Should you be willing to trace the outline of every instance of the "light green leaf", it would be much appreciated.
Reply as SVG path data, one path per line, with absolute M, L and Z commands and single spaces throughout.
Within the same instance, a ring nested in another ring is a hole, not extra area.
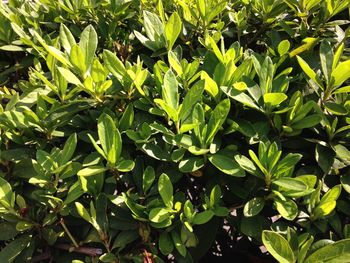
M 243 169 L 236 163 L 233 157 L 233 155 L 231 159 L 229 156 L 221 154 L 220 155 L 220 152 L 213 155 L 210 155 L 208 159 L 214 166 L 224 173 L 232 176 L 239 177 L 244 177 L 245 173 Z
M 172 208 L 173 206 L 173 187 L 169 177 L 165 174 L 164 173 L 160 175 L 158 183 L 158 190 L 161 197 L 164 203 L 168 208 Z
M 267 106 L 271 106 L 273 107 L 277 106 L 287 99 L 288 98 L 286 94 L 282 93 L 265 93 L 263 96 L 264 101 Z
M 61 43 L 63 47 L 67 52 L 69 54 L 71 53 L 71 49 L 76 43 L 74 37 L 69 29 L 63 24 L 61 24 L 60 27 L 60 31 L 59 38 Z
M 268 251 L 275 259 L 281 263 L 294 263 L 295 261 L 294 254 L 288 242 L 283 236 L 278 233 L 272 231 L 264 230 L 262 234 L 262 240 L 264 245 Z
M 172 108 L 176 110 L 178 109 L 179 101 L 178 87 L 178 83 L 174 74 L 171 70 L 168 70 L 164 76 L 164 82 L 162 92 L 162 97 L 165 102 Z
M 109 169 L 103 166 L 90 166 L 85 168 L 84 168 L 77 173 L 78 176 L 86 177 L 98 174 L 108 170 Z
M 333 81 L 333 87 L 337 87 L 342 85 L 346 80 L 350 78 L 350 60 L 346 60 L 348 61 L 340 62 L 333 71 L 331 75 L 331 77 Z
M 88 25 L 83 31 L 80 37 L 80 40 L 79 45 L 85 55 L 85 60 L 86 68 L 88 69 L 91 67 L 92 63 L 97 47 L 98 41 L 98 37 L 96 32 L 93 26 L 92 25 Z
M 180 17 L 177 12 L 174 12 L 170 17 L 165 26 L 165 35 L 167 40 L 167 44 L 168 50 L 171 50 L 176 40 L 182 29 L 182 22 Z
M 116 126 L 112 117 L 104 113 L 99 117 L 98 122 L 98 133 L 100 142 L 103 150 L 107 158 L 107 161 L 113 166 L 116 164 L 121 154 L 122 146 L 121 136 Z
M 256 197 L 252 199 L 245 204 L 243 211 L 245 217 L 251 217 L 259 214 L 264 207 L 265 203 L 265 202 L 264 198 L 258 197 Z
M 92 219 L 89 213 L 81 203 L 77 202 L 75 202 L 75 204 L 78 214 L 85 220 L 90 223 L 92 222 Z
M 319 77 L 311 68 L 301 57 L 297 56 L 297 61 L 298 59 L 299 64 L 303 70 L 306 75 L 312 80 L 323 90 L 324 90 L 324 88 L 321 79 Z
M 83 85 L 79 79 L 69 70 L 65 68 L 59 67 L 57 67 L 57 68 L 60 73 L 64 78 L 66 81 L 80 87 L 83 87 Z
M 277 49 L 278 49 L 278 52 L 280 56 L 283 56 L 284 55 L 289 51 L 290 47 L 290 42 L 288 40 L 284 40 L 280 42 Z

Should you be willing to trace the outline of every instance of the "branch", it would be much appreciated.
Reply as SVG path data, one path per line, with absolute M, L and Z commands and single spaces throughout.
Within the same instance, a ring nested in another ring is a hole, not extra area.
M 54 247 L 56 247 L 60 249 L 69 251 L 70 252 L 74 252 L 83 254 L 88 255 L 93 257 L 96 256 L 102 255 L 102 249 L 98 248 L 83 247 L 79 247 L 77 248 L 72 246 L 68 244 L 59 244 Z

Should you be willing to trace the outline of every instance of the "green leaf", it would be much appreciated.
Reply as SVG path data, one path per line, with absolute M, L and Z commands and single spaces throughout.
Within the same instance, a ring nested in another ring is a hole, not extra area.
M 65 68 L 59 67 L 57 67 L 57 68 L 60 73 L 64 78 L 66 81 L 77 86 L 82 87 L 83 85 L 79 79 L 69 70 Z
M 290 199 L 286 199 L 285 201 L 281 200 L 275 200 L 274 202 L 276 206 L 277 211 L 279 212 L 282 217 L 288 220 L 293 220 L 297 217 L 299 210 L 298 212 L 298 207 L 296 203 L 294 201 Z
M 77 173 L 78 176 L 81 176 L 86 177 L 91 176 L 102 173 L 103 172 L 108 170 L 109 169 L 103 166 L 99 166 L 97 165 L 95 166 L 91 166 L 84 168 Z
M 85 220 L 90 223 L 92 222 L 92 219 L 89 213 L 81 203 L 77 202 L 75 202 L 75 204 L 78 214 Z
M 99 117 L 98 122 L 98 133 L 101 145 L 104 152 L 107 158 L 107 161 L 113 166 L 116 164 L 121 154 L 122 146 L 121 136 L 115 124 L 113 118 L 108 115 L 104 113 Z
M 9 207 L 13 206 L 13 202 L 12 197 L 13 199 L 13 194 L 11 186 L 8 182 L 1 177 L 0 178 L 0 199 L 2 204 L 7 204 L 5 205 Z
M 143 173 L 143 181 L 142 188 L 144 193 L 145 193 L 149 190 L 153 183 L 155 179 L 155 172 L 153 167 L 151 166 L 147 166 Z
M 251 160 L 246 157 L 242 155 L 235 155 L 234 157 L 236 161 L 241 167 L 242 168 L 249 173 L 255 176 L 260 178 L 264 178 L 264 176 L 257 168 Z
M 332 71 L 333 55 L 333 50 L 331 45 L 329 41 L 328 40 L 324 40 L 321 42 L 320 49 L 320 58 L 322 70 L 324 75 L 327 82 L 330 80 L 330 76 Z
M 220 154 L 221 153 L 217 153 L 209 156 L 208 160 L 217 168 L 224 173 L 233 176 L 240 177 L 244 177 L 245 175 L 244 170 L 242 170 L 240 166 L 234 161 L 233 156 L 231 158 L 226 155 Z
M 139 236 L 139 234 L 135 231 L 123 231 L 119 233 L 115 239 L 112 246 L 112 250 L 116 248 L 119 248 L 118 251 L 122 250 L 124 248 L 129 244 L 136 240 Z
M 340 62 L 333 71 L 331 75 L 331 77 L 333 81 L 333 87 L 337 87 L 342 85 L 346 80 L 350 78 L 350 60 L 346 60 L 348 61 Z
M 178 83 L 174 74 L 171 70 L 168 70 L 164 76 L 164 82 L 162 92 L 162 97 L 165 102 L 173 109 L 176 110 L 178 109 L 179 101 L 178 87 Z
M 149 219 L 151 222 L 158 223 L 162 222 L 168 219 L 172 211 L 167 208 L 157 207 L 158 208 L 153 208 L 149 213 Z
M 282 93 L 266 93 L 263 95 L 264 103 L 268 106 L 275 107 L 282 103 L 284 101 L 288 98 L 286 94 Z
M 187 253 L 186 247 L 185 246 L 181 240 L 181 238 L 179 234 L 177 232 L 173 231 L 172 230 L 171 235 L 172 239 L 176 249 L 180 254 L 181 256 L 185 257 Z
M 133 123 L 134 119 L 134 112 L 133 105 L 131 102 L 126 108 L 122 116 L 119 121 L 119 128 L 121 131 L 125 131 L 131 127 Z
M 213 141 L 214 137 L 224 123 L 230 110 L 230 101 L 229 99 L 225 99 L 222 101 L 216 106 L 211 115 L 208 124 L 208 130 L 206 136 L 206 145 L 208 145 Z
M 12 241 L 0 250 L 0 262 L 4 262 L 9 263 L 13 262 L 16 258 L 30 243 L 32 239 L 32 237 L 28 235 L 24 235 L 20 237 L 19 237 Z
M 344 239 L 325 246 L 317 250 L 309 256 L 308 256 L 304 262 L 305 263 L 312 263 L 317 262 L 321 263 L 325 262 L 330 263 L 340 263 L 347 262 L 350 257 L 350 239 Z
M 340 179 L 342 185 L 344 190 L 348 193 L 350 193 L 350 176 L 348 175 L 342 175 Z
M 251 217 L 259 214 L 264 207 L 265 203 L 265 202 L 264 198 L 258 197 L 256 197 L 252 199 L 245 204 L 243 211 L 245 217 Z
M 324 107 L 330 112 L 336 115 L 347 115 L 348 111 L 347 110 L 343 105 L 333 102 L 325 102 Z
M 93 26 L 92 25 L 88 25 L 83 31 L 81 34 L 80 39 L 79 45 L 85 55 L 85 60 L 86 68 L 88 69 L 91 67 L 94 56 L 97 48 L 98 38 L 97 34 Z
M 288 40 L 284 40 L 280 42 L 277 49 L 278 49 L 278 52 L 280 56 L 283 56 L 284 55 L 289 51 L 290 47 L 290 42 Z
M 201 100 L 204 89 L 204 82 L 203 80 L 195 83 L 192 88 L 188 91 L 181 105 L 179 113 L 179 119 L 183 121 L 187 118 L 193 109 L 194 105 Z
M 312 80 L 323 90 L 324 90 L 324 88 L 321 79 L 319 77 L 311 68 L 301 57 L 297 56 L 297 61 L 298 59 L 299 64 L 303 70 L 306 75 Z
M 188 157 L 190 158 L 185 158 L 179 163 L 179 167 L 180 171 L 184 173 L 188 173 L 193 172 L 198 170 L 204 166 L 204 159 L 200 157 Z
M 164 203 L 167 207 L 172 208 L 173 206 L 173 187 L 169 177 L 165 174 L 164 173 L 160 175 L 158 182 L 158 190 L 161 197 Z
M 182 22 L 180 17 L 177 12 L 174 12 L 170 17 L 165 26 L 165 35 L 167 40 L 167 44 L 168 50 L 171 50 L 176 40 L 182 29 Z
M 320 122 L 322 118 L 319 114 L 313 114 L 308 116 L 303 119 L 292 124 L 291 127 L 294 129 L 299 129 L 310 128 L 315 126 L 320 123 Z
M 272 231 L 264 230 L 262 234 L 262 240 L 264 245 L 270 254 L 277 260 L 281 263 L 291 263 L 295 262 L 295 260 L 293 252 L 287 240 L 281 235 L 277 233 Z
M 10 222 L 5 221 L 0 223 L 0 230 L 1 228 L 0 235 L 0 241 L 5 241 L 13 239 L 18 233 L 18 232 L 16 229 L 16 228 L 15 224 Z
M 211 210 L 205 210 L 207 211 L 200 212 L 195 214 L 192 224 L 195 225 L 199 225 L 204 224 L 208 222 L 213 218 L 214 214 L 215 213 Z
M 67 52 L 69 55 L 71 52 L 72 47 L 76 44 L 74 37 L 69 29 L 63 24 L 61 24 L 60 27 L 60 33 L 59 35 L 60 41 L 63 47 Z
M 123 160 L 119 162 L 116 167 L 118 171 L 123 172 L 128 172 L 133 170 L 135 165 L 134 161 L 130 160 Z
M 104 50 L 103 53 L 103 57 L 104 63 L 107 68 L 117 79 L 122 78 L 123 78 L 123 76 L 127 74 L 126 71 L 126 70 L 123 64 L 120 60 L 115 54 L 108 50 Z
M 159 238 L 159 242 L 158 243 L 159 249 L 163 255 L 168 255 L 173 251 L 174 247 L 173 241 L 172 240 L 169 234 L 165 231 L 164 231 L 160 234 Z
M 75 151 L 77 144 L 77 137 L 76 133 L 73 133 L 67 140 L 62 151 L 60 155 L 61 159 L 57 161 L 59 161 L 61 165 L 66 163 L 71 160 L 72 157 Z

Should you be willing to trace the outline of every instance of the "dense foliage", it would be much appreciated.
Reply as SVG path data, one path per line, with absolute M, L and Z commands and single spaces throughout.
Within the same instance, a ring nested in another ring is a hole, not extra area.
M 152 0 L 9 0 L 0 4 L 0 262 L 206 262 L 221 261 L 254 262 L 258 260 L 286 262 L 344 262 L 350 258 L 350 95 L 349 0 Z

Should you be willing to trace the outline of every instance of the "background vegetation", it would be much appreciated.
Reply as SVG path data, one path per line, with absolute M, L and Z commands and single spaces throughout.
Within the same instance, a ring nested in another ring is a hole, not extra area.
M 350 258 L 350 95 L 349 0 L 174 0 L 166 1 L 120 0 L 10 0 L 0 4 L 0 262 L 214 262 L 229 262 L 233 258 L 240 262 L 344 262 Z

